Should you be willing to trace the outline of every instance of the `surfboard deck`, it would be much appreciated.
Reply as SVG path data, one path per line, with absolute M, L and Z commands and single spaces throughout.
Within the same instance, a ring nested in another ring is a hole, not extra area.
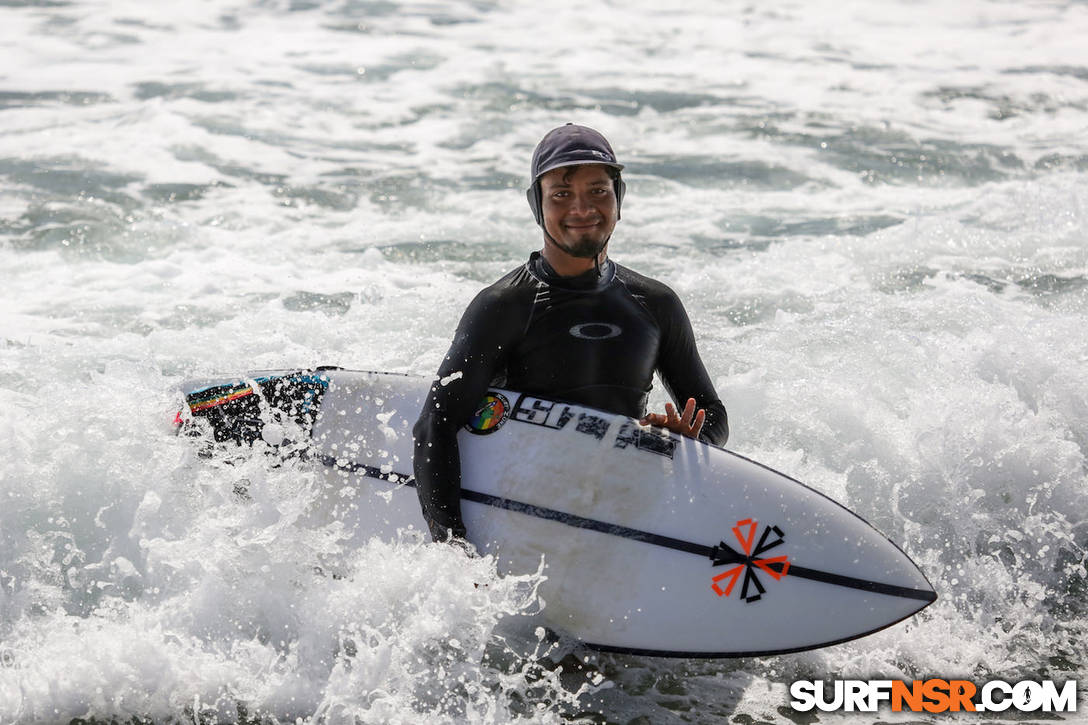
M 500 572 L 528 573 L 544 564 L 543 617 L 548 624 L 598 649 L 673 657 L 737 657 L 787 653 L 835 644 L 873 633 L 913 615 L 937 598 L 930 583 L 905 553 L 856 514 L 796 480 L 728 450 L 657 429 L 644 428 L 632 419 L 581 406 L 498 389 L 490 391 L 458 438 L 462 461 L 462 509 L 470 539 L 481 553 L 495 555 Z M 312 371 L 271 371 L 233 380 L 196 382 L 183 386 L 188 405 L 178 423 L 189 429 L 202 418 L 209 439 L 237 442 L 303 440 L 308 454 L 356 492 L 350 529 L 359 541 L 375 536 L 390 539 L 407 526 L 426 531 L 412 479 L 412 428 L 431 380 L 405 375 L 326 368 Z

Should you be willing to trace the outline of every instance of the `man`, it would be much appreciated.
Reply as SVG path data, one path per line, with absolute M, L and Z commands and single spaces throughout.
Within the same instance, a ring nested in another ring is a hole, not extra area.
M 455 435 L 470 420 L 490 385 L 603 409 L 719 445 L 728 439 L 727 414 L 698 355 L 690 322 L 679 300 L 670 288 L 608 260 L 607 247 L 619 215 L 626 185 L 609 142 L 594 129 L 568 123 L 547 133 L 533 153 L 528 201 L 544 237 L 544 246 L 525 263 L 479 293 L 466 309 L 415 426 L 414 472 L 424 516 L 435 541 L 466 537 L 460 506 L 460 461 Z M 664 414 L 645 415 L 645 404 L 656 369 L 674 401 L 687 401 L 681 414 L 669 403 Z

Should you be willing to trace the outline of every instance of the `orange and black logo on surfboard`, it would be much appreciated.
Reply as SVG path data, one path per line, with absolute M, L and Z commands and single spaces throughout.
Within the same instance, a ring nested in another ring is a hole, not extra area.
M 499 393 L 490 391 L 483 399 L 466 425 L 469 431 L 476 434 L 487 434 L 492 433 L 500 428 L 507 419 L 510 413 L 510 404 L 506 397 Z
M 712 578 L 712 588 L 718 596 L 729 597 L 743 574 L 740 598 L 749 603 L 760 600 L 766 590 L 759 578 L 758 572 L 763 572 L 777 581 L 787 574 L 790 564 L 786 555 L 764 558 L 763 554 L 784 543 L 784 534 L 778 526 L 766 526 L 756 544 L 755 536 L 759 526 L 752 518 L 737 522 L 732 530 L 741 547 L 743 555 L 722 541 L 714 551 L 714 566 L 735 565 Z M 728 580 L 723 590 L 720 583 Z M 755 593 L 749 593 L 754 587 Z

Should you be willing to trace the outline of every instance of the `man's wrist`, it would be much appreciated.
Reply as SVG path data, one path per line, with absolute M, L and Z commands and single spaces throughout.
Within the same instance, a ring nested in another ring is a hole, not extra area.
M 462 521 L 458 520 L 444 521 L 439 521 L 435 519 L 429 519 L 427 522 L 432 538 L 435 542 L 442 543 L 446 542 L 453 538 L 466 539 L 466 529 Z

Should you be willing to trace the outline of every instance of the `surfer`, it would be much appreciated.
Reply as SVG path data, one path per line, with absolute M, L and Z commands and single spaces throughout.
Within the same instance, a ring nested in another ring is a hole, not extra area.
M 465 311 L 414 429 L 414 474 L 424 516 L 435 541 L 466 537 L 460 506 L 460 461 L 456 438 L 458 430 L 471 419 L 489 386 L 504 387 L 639 418 L 644 425 L 662 426 L 681 434 L 723 446 L 728 437 L 727 415 L 697 351 L 691 324 L 680 300 L 669 287 L 609 260 L 607 248 L 620 212 L 625 190 L 620 164 L 606 138 L 591 128 L 568 123 L 549 132 L 534 150 L 527 199 L 545 239 L 542 250 L 478 294 Z M 675 402 L 685 401 L 681 411 L 668 402 L 663 413 L 646 413 L 646 403 L 655 370 Z

